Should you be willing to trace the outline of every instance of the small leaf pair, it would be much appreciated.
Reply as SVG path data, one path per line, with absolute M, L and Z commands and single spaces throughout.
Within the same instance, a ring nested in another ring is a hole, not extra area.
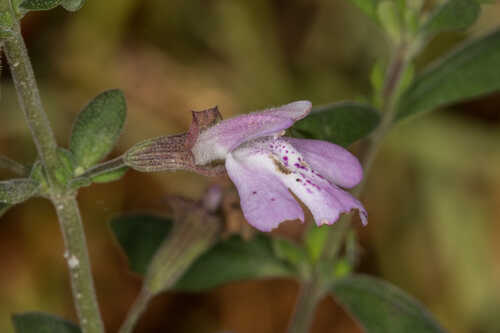
M 25 0 L 20 3 L 20 8 L 27 10 L 35 11 L 48 10 L 52 9 L 60 5 L 64 8 L 69 11 L 76 11 L 80 9 L 84 4 L 86 0 Z

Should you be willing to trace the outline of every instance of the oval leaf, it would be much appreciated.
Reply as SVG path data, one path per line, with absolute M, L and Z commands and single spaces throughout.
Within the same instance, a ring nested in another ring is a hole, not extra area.
M 14 16 L 11 11 L 10 3 L 7 1 L 0 1 L 0 38 L 5 38 L 9 36 L 11 32 L 13 24 L 16 22 L 16 18 Z
M 215 287 L 226 283 L 248 279 L 283 277 L 291 277 L 297 274 L 294 268 L 284 261 L 279 259 L 274 255 L 271 237 L 261 234 L 248 241 L 244 240 L 239 236 L 234 236 L 226 240 L 221 241 L 197 259 L 183 276 L 176 284 L 175 289 L 185 291 L 197 292 Z
M 84 172 L 86 169 L 95 164 L 111 151 L 122 130 L 126 115 L 126 102 L 123 93 L 119 90 L 110 90 L 100 94 L 87 105 L 79 114 L 73 127 L 70 142 L 70 149 L 74 156 L 76 163 L 75 173 L 78 175 Z
M 62 7 L 68 11 L 72 11 L 71 12 L 79 10 L 84 4 L 85 2 L 85 0 L 62 0 Z
M 39 183 L 32 179 L 26 178 L 22 178 L 18 179 L 14 179 L 7 181 L 0 181 L 0 202 L 7 204 L 17 204 L 23 202 L 37 193 L 39 187 Z
M 140 214 L 135 215 L 129 215 L 121 216 L 112 220 L 110 224 L 112 230 L 115 236 L 128 258 L 131 270 L 139 274 L 144 275 L 154 255 L 164 239 L 166 238 L 172 227 L 172 220 L 152 215 Z
M 378 125 L 380 121 L 380 115 L 376 110 L 369 106 L 362 104 L 351 102 L 343 102 L 320 107 L 314 108 L 310 115 L 303 119 L 295 123 L 291 130 L 294 136 L 329 141 L 345 147 L 366 136 L 372 132 Z
M 417 301 L 398 288 L 382 280 L 362 275 L 355 275 L 336 281 L 331 290 L 335 299 L 345 306 L 351 315 L 359 321 L 367 333 L 399 333 L 403 332 L 422 333 L 441 333 L 445 332 L 427 310 Z
M 293 241 L 285 238 L 273 238 L 273 247 L 274 253 L 276 257 L 285 261 L 297 267 L 299 267 L 309 262 L 309 258 L 304 248 Z
M 43 10 L 49 10 L 54 8 L 60 5 L 62 1 L 63 0 L 25 0 L 20 3 L 20 8 L 28 10 L 36 11 Z
M 110 170 L 99 174 L 90 178 L 93 183 L 103 183 L 112 182 L 118 180 L 124 176 L 129 169 L 129 167 L 128 166 L 124 166 L 119 168 Z
M 484 37 L 473 41 L 451 53 L 451 54 L 430 67 L 417 77 L 401 98 L 398 108 L 397 120 L 411 115 L 432 110 L 436 108 L 500 90 L 500 44 L 500 29 Z
M 445 31 L 464 29 L 468 27 L 474 23 L 480 14 L 480 6 L 477 0 L 447 0 L 444 4 L 437 8 L 422 28 L 423 33 L 430 35 Z
M 76 325 L 59 317 L 39 312 L 27 312 L 29 313 L 18 314 L 11 316 L 16 333 L 79 333 L 81 332 L 80 328 Z

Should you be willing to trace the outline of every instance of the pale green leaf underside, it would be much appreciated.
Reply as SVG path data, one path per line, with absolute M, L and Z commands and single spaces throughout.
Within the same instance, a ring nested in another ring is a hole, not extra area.
M 399 333 L 403 332 L 420 333 L 443 333 L 445 332 L 428 311 L 416 300 L 400 289 L 382 280 L 367 276 L 361 275 L 354 275 L 338 280 L 331 289 L 334 298 L 343 305 L 345 306 L 348 311 L 361 325 L 365 330 L 366 333 Z
M 399 104 L 397 118 L 401 119 L 411 115 L 433 110 L 440 107 L 455 103 L 500 90 L 500 43 L 500 30 L 497 30 L 481 38 L 474 40 L 461 47 L 431 66 L 420 75 L 414 81 L 403 95 Z

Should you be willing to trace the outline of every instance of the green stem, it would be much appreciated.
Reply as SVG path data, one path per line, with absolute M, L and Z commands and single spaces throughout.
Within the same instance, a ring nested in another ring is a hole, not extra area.
M 302 284 L 292 318 L 288 329 L 288 333 L 303 333 L 308 332 L 314 318 L 315 310 L 318 302 L 321 298 L 323 294 L 321 284 L 313 278 L 311 281 L 305 282 Z
M 54 184 L 58 184 L 54 173 L 59 167 L 60 162 L 57 157 L 57 144 L 48 119 L 42 105 L 37 85 L 34 74 L 20 29 L 20 25 L 16 23 L 12 28 L 12 32 L 4 41 L 4 51 L 10 66 L 12 76 L 17 92 L 20 105 L 33 137 L 41 161 L 48 173 L 49 183 Z
M 128 313 L 125 321 L 119 331 L 119 333 L 132 333 L 137 322 L 142 314 L 147 308 L 149 302 L 153 296 L 148 290 L 147 288 L 143 287 L 142 289 Z
M 396 108 L 400 93 L 401 78 L 409 62 L 409 58 L 406 45 L 404 44 L 397 48 L 392 60 L 387 70 L 385 82 L 382 94 L 384 102 L 382 106 L 383 117 L 380 124 L 373 134 L 365 142 L 364 148 L 361 154 L 361 162 L 364 172 L 364 176 L 361 182 L 352 192 L 355 197 L 359 197 L 364 189 L 372 166 L 379 148 L 383 140 L 393 124 L 397 109 Z M 339 252 L 344 238 L 350 228 L 352 215 L 345 215 L 337 222 L 336 229 L 332 228 L 329 233 L 326 245 L 323 250 L 322 257 L 327 260 L 331 260 L 335 259 Z
M 393 124 L 397 109 L 396 108 L 400 93 L 401 78 L 410 60 L 407 45 L 403 44 L 397 48 L 392 60 L 387 71 L 383 92 L 382 91 L 384 103 L 382 107 L 383 115 L 380 125 L 366 142 L 361 158 L 361 162 L 364 172 L 364 177 L 362 181 L 352 193 L 354 196 L 359 197 L 363 190 L 366 183 L 367 176 L 375 159 L 376 154 L 385 136 Z M 306 333 L 309 329 L 313 317 L 316 304 L 319 299 L 318 294 L 306 291 L 309 289 L 314 290 L 320 288 L 313 285 L 319 283 L 321 271 L 315 269 L 312 281 L 313 286 L 308 286 L 308 283 L 305 284 L 303 293 L 301 293 L 288 333 Z M 333 263 L 338 256 L 344 239 L 350 228 L 352 215 L 343 215 L 335 225 L 335 227 L 330 229 L 325 246 L 321 255 L 322 260 Z
M 62 196 L 52 197 L 61 226 L 66 250 L 64 254 L 69 268 L 72 285 L 73 298 L 74 298 L 82 332 L 87 333 L 97 333 L 104 332 L 104 328 L 100 315 L 95 293 L 86 243 L 83 227 L 77 202 L 73 195 L 67 194 Z
M 61 183 L 56 176 L 58 170 L 63 168 L 57 156 L 57 144 L 42 104 L 34 74 L 21 33 L 19 25 L 16 21 L 12 27 L 11 31 L 4 40 L 4 50 L 9 63 L 13 79 L 18 95 L 20 105 L 30 129 L 37 148 L 38 153 L 47 175 L 50 188 L 50 197 L 56 209 L 65 242 L 66 250 L 65 254 L 70 272 L 73 296 L 80 322 L 82 333 L 100 333 L 104 330 L 97 303 L 94 289 L 84 232 L 81 222 L 80 212 L 74 194 Z
M 120 156 L 116 158 L 102 163 L 96 166 L 89 169 L 84 173 L 79 176 L 79 177 L 86 178 L 90 178 L 98 176 L 104 173 L 112 171 L 126 166 L 123 160 L 123 156 Z

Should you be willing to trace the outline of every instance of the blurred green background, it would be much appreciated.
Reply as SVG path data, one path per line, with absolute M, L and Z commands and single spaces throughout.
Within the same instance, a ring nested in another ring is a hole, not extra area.
M 316 105 L 343 100 L 367 100 L 372 92 L 368 78 L 375 61 L 388 58 L 388 45 L 378 27 L 348 1 L 308 0 L 168 0 L 89 0 L 80 12 L 68 13 L 61 9 L 29 14 L 23 21 L 24 32 L 40 86 L 42 97 L 60 143 L 66 146 L 74 117 L 88 101 L 103 90 L 120 87 L 125 93 L 129 107 L 126 126 L 114 157 L 138 141 L 149 137 L 186 131 L 190 122 L 190 112 L 218 105 L 224 117 L 306 98 Z M 500 332 L 498 309 L 500 305 L 500 198 L 500 93 L 406 121 L 396 127 L 386 140 L 371 172 L 363 200 L 370 215 L 369 226 L 359 229 L 363 248 L 360 270 L 389 280 L 420 299 L 451 332 Z M 198 199 L 212 180 L 186 172 L 150 174 L 130 172 L 119 182 L 84 188 L 79 195 L 100 304 L 108 332 L 116 332 L 140 286 L 140 278 L 128 272 L 126 259 L 115 245 L 106 222 L 123 211 L 164 210 L 164 196 L 176 194 Z M 46 200 L 34 199 L 9 211 L 0 221 L 0 332 L 11 332 L 10 314 L 38 309 L 75 320 L 62 243 L 54 210 Z M 271 280 L 234 283 L 203 294 L 167 294 L 155 299 L 138 328 L 137 332 L 284 332 L 299 287 L 292 281 Z M 37 156 L 7 73 L 2 79 L 0 152 L 29 165 Z M 420 69 L 458 43 L 483 34 L 500 25 L 500 4 L 485 5 L 479 21 L 466 32 L 441 34 L 416 62 Z M 314 332 L 361 332 L 360 328 L 330 299 L 320 305 L 313 328 Z M 287 222 L 278 232 L 297 235 L 301 227 Z M 1 170 L 2 179 L 13 176 Z

